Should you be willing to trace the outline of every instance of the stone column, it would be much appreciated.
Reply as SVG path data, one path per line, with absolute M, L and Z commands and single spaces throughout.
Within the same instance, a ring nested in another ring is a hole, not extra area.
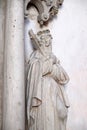
M 3 130 L 25 130 L 25 100 L 24 75 L 24 4 L 23 0 L 7 0 L 6 11 L 6 18 L 5 43 L 5 47 L 4 64 L 4 86 L 3 109 Z
M 1 130 L 2 124 L 2 98 L 3 94 L 2 96 L 3 92 L 3 72 L 4 74 L 3 69 L 3 63 L 4 65 L 3 61 L 4 62 L 3 58 L 4 54 L 4 25 L 5 21 L 4 23 L 5 19 L 5 0 L 0 0 L 0 130 Z

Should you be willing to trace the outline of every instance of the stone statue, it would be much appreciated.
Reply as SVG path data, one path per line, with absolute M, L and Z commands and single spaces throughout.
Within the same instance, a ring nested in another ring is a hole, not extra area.
M 52 37 L 49 30 L 46 30 L 38 32 L 37 35 L 34 34 L 32 30 L 29 33 L 32 43 L 34 47 L 34 51 L 31 55 L 29 61 L 28 67 L 27 86 L 27 92 L 26 96 L 27 106 L 27 114 L 28 126 L 28 130 L 66 130 L 67 113 L 68 111 L 69 104 L 67 96 L 64 89 L 65 85 L 68 83 L 69 79 L 68 75 L 67 74 L 60 64 L 60 62 L 52 52 Z

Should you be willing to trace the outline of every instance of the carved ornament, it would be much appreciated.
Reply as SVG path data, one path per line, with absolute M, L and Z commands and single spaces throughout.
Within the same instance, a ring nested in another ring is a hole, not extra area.
M 25 3 L 25 17 L 29 16 L 28 15 L 28 11 L 30 6 L 33 5 L 35 8 L 36 6 L 36 10 L 37 9 L 39 14 L 37 19 L 40 25 L 43 25 L 49 21 L 49 19 L 52 19 L 58 12 L 59 7 L 61 6 L 64 0 L 26 0 Z

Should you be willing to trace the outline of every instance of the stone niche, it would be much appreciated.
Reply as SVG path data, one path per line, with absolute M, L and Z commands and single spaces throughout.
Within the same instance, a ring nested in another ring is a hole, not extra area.
M 87 113 L 86 105 L 87 103 L 87 93 L 86 95 L 87 87 L 87 59 L 86 61 L 87 53 L 87 35 L 86 37 L 87 29 L 87 23 L 86 25 L 87 19 L 87 1 L 85 0 L 84 0 L 84 4 L 82 0 L 65 0 L 63 4 L 59 10 L 58 16 L 53 19 L 52 21 L 50 20 L 48 25 L 42 27 L 42 30 L 49 28 L 53 37 L 53 42 L 52 47 L 53 45 L 53 51 L 60 60 L 62 65 L 64 66 L 70 77 L 70 81 L 66 90 L 67 91 L 70 103 L 69 114 L 68 112 L 67 130 L 87 130 L 87 117 L 86 119 Z M 30 39 L 28 33 L 29 30 L 32 29 L 36 32 L 41 29 L 40 28 L 39 23 L 37 23 L 38 12 L 36 8 L 33 6 L 34 7 L 30 7 L 28 16 L 29 20 L 25 19 L 25 55 L 26 63 L 28 62 L 29 56 L 33 50 L 32 48 Z
M 54 19 L 50 20 L 49 24 L 45 26 L 43 24 L 42 30 L 45 29 L 49 28 L 53 37 L 53 51 L 60 60 L 62 64 L 68 73 L 70 77 L 70 81 L 66 90 L 67 90 L 68 95 L 70 103 L 69 113 L 68 116 L 67 129 L 70 130 L 87 130 L 87 108 L 86 110 L 87 102 L 87 52 L 87 0 L 84 0 L 84 2 L 80 0 L 65 0 L 62 7 L 59 11 L 58 17 L 54 17 Z M 0 0 L 0 130 L 1 130 L 2 122 L 2 115 L 6 114 L 6 110 L 3 114 L 2 104 L 4 104 L 7 98 L 5 97 L 2 101 L 4 86 L 3 82 L 4 78 L 3 76 L 4 70 L 4 60 L 5 62 L 4 55 L 4 46 L 6 42 L 5 36 L 6 31 L 5 22 L 7 18 L 5 14 L 7 8 L 5 5 L 5 0 Z M 31 44 L 31 42 L 29 38 L 28 31 L 32 28 L 36 33 L 38 29 L 39 30 L 40 30 L 40 26 L 37 22 L 38 12 L 36 8 L 35 7 L 31 7 L 28 11 L 28 15 L 29 19 L 25 18 L 25 61 L 26 65 L 27 65 L 29 58 L 29 56 L 33 50 Z M 19 127 L 17 128 L 16 126 L 22 126 L 23 123 L 23 129 L 24 127 L 24 121 L 21 123 L 17 122 L 17 125 L 15 125 L 15 121 L 20 121 L 21 117 L 17 117 L 18 120 L 13 121 L 13 125 L 12 123 L 6 124 L 6 121 L 4 125 L 6 125 L 4 130 L 15 130 L 22 129 Z M 19 97 L 17 91 L 15 95 L 16 99 L 20 98 Z M 17 12 L 19 8 L 15 10 L 13 10 L 17 16 Z M 9 119 L 12 115 L 12 111 L 9 115 Z M 7 0 L 10 4 L 13 1 Z M 21 105 L 19 101 L 18 103 L 19 108 Z M 19 14 L 18 20 L 20 20 L 20 16 Z M 23 96 L 24 92 L 20 94 Z M 20 64 L 19 68 L 22 65 Z M 12 124 L 11 126 L 8 124 Z M 23 56 L 22 58 L 19 59 L 23 59 Z M 6 33 L 9 34 L 9 32 Z M 19 51 L 20 53 L 20 48 Z M 20 114 L 21 115 L 24 113 Z

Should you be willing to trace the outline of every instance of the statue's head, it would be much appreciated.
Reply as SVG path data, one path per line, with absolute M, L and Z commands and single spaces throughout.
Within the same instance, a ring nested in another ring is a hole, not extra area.
M 40 31 L 36 34 L 33 33 L 33 30 L 30 30 L 29 33 L 31 39 L 33 44 L 33 46 L 35 50 L 39 50 L 39 51 L 43 53 L 41 54 L 48 55 L 51 53 L 52 53 L 52 37 L 49 30 L 46 30 Z
M 50 30 L 42 30 L 44 31 L 40 31 L 37 33 L 37 37 L 39 41 L 40 46 L 44 44 L 46 47 L 50 46 L 52 42 L 52 37 L 50 33 Z
M 48 54 L 52 52 L 52 37 L 50 33 L 50 30 L 42 30 L 44 31 L 40 31 L 37 33 L 37 37 L 39 44 L 39 48 L 40 46 L 41 51 L 43 51 L 43 53 Z

